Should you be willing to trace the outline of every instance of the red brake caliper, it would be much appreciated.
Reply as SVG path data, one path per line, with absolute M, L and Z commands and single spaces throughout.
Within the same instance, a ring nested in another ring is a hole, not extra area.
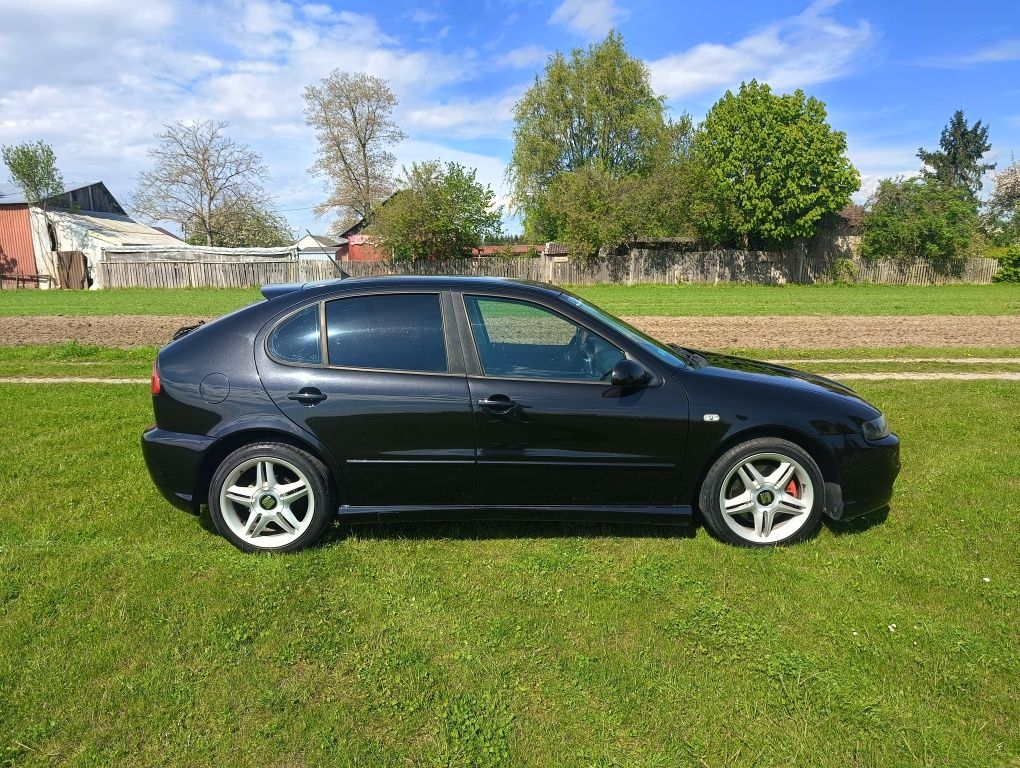
M 796 482 L 794 479 L 791 479 L 788 485 L 784 491 L 795 498 L 799 498 L 799 494 Z

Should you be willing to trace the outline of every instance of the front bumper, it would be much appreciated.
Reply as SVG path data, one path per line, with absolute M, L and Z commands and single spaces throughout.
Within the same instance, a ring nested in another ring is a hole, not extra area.
M 839 472 L 839 483 L 842 499 L 839 508 L 827 509 L 827 513 L 835 519 L 849 519 L 870 513 L 888 506 L 893 494 L 894 482 L 900 470 L 899 439 L 894 433 L 877 441 L 867 441 L 861 436 L 842 436 L 830 439 L 829 446 L 836 458 Z
M 202 464 L 207 452 L 216 439 L 203 436 L 173 432 L 151 427 L 141 435 L 142 451 L 150 476 L 160 492 L 171 504 L 185 511 L 198 512 L 197 496 Z

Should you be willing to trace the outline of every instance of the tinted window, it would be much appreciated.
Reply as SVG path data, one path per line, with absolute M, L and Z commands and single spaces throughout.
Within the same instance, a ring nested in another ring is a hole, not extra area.
M 287 319 L 274 329 L 268 340 L 268 350 L 273 357 L 281 361 L 308 364 L 321 364 L 319 316 L 319 304 L 308 307 Z
M 487 375 L 587 380 L 608 380 L 612 369 L 624 356 L 620 350 L 594 333 L 547 309 L 530 303 L 509 299 L 465 296 L 466 306 L 481 364 Z
M 329 363 L 337 366 L 432 372 L 447 372 L 447 360 L 439 296 L 435 294 L 389 294 L 355 297 L 327 302 L 326 317 Z

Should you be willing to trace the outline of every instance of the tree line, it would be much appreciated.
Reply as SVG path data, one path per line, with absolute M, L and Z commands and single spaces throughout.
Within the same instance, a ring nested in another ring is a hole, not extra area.
M 807 240 L 850 203 L 862 180 L 847 156 L 846 134 L 830 126 L 824 103 L 800 90 L 781 95 L 755 79 L 725 93 L 697 125 L 687 113 L 671 116 L 664 98 L 653 91 L 647 66 L 627 53 L 622 36 L 612 31 L 600 43 L 552 55 L 515 107 L 512 154 L 507 172 L 511 209 L 522 217 L 525 241 L 563 241 L 574 259 L 594 260 L 626 250 L 635 241 L 684 237 L 705 248 L 787 249 Z M 439 160 L 413 164 L 396 175 L 393 149 L 406 135 L 393 118 L 398 102 L 386 81 L 372 75 L 335 70 L 303 91 L 305 122 L 314 133 L 318 150 L 310 172 L 321 180 L 327 193 L 315 213 L 333 216 L 331 230 L 338 235 L 360 220 L 399 259 L 465 256 L 480 244 L 506 241 L 492 188 L 477 181 L 475 170 Z M 994 178 L 994 188 L 986 200 L 980 198 L 983 177 L 995 167 L 984 159 L 991 148 L 987 124 L 969 124 L 961 109 L 943 130 L 937 150 L 918 149 L 919 175 L 881 181 L 866 207 L 861 257 L 927 261 L 944 271 L 958 270 L 967 256 L 991 248 L 1015 247 L 1020 237 L 1020 165 L 1015 160 Z M 227 246 L 286 245 L 294 236 L 267 192 L 268 171 L 259 153 L 228 135 L 225 121 L 165 124 L 148 155 L 152 166 L 139 175 L 132 208 L 145 219 L 177 222 L 190 243 Z M 27 169 L 35 164 L 45 182 L 47 162 L 55 173 L 53 151 L 39 143 L 3 149 L 14 179 L 39 186 Z

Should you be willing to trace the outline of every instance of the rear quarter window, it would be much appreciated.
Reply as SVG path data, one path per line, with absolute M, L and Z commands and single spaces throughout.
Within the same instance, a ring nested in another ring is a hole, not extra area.
M 296 313 L 282 322 L 270 333 L 267 344 L 268 353 L 275 359 L 281 362 L 299 364 L 321 364 L 320 330 L 319 321 L 319 305 L 315 304 Z

